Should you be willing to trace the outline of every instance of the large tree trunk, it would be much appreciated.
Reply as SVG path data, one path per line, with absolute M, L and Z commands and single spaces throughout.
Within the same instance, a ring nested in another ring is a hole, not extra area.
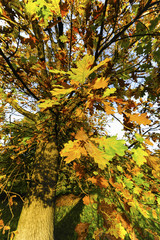
M 22 209 L 21 215 L 19 221 L 16 235 L 14 240 L 54 240 L 54 226 L 55 204 L 55 194 L 57 179 L 58 155 L 58 151 L 56 146 L 54 142 L 50 143 L 40 143 L 37 148 L 36 154 L 36 158 L 34 170 L 32 177 L 33 186 L 32 187 L 30 197 L 26 201 Z

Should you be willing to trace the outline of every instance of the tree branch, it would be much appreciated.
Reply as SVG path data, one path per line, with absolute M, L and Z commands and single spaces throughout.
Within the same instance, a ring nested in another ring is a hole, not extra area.
M 24 116 L 30 119 L 35 122 L 36 122 L 37 119 L 36 114 L 34 114 L 26 110 L 25 110 L 21 107 L 19 105 L 16 101 L 10 98 L 6 99 L 6 101 L 7 102 L 18 112 Z
M 105 0 L 105 2 L 103 14 L 102 22 L 100 32 L 98 41 L 96 50 L 95 55 L 95 62 L 96 60 L 97 59 L 99 55 L 98 51 L 99 51 L 101 41 L 103 37 L 104 22 L 107 5 L 108 1 L 109 0 Z
M 152 0 L 148 0 L 148 1 L 144 7 L 137 15 L 132 21 L 125 26 L 124 27 L 122 30 L 123 31 L 121 31 L 115 35 L 114 36 L 111 40 L 102 47 L 95 57 L 95 61 L 96 61 L 103 51 L 118 39 L 129 27 L 135 23 L 146 10 L 150 7 L 150 2 L 151 4 Z
M 0 54 L 4 59 L 5 60 L 12 71 L 14 75 L 22 84 L 27 91 L 34 99 L 39 100 L 39 99 L 28 87 L 24 82 L 13 66 L 8 58 L 6 57 L 1 48 L 0 49 Z

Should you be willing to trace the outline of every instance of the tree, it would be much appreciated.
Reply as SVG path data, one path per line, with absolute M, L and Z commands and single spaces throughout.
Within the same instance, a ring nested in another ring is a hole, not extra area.
M 0 56 L 1 112 L 2 138 L 4 138 L 6 126 L 5 121 L 5 112 L 10 106 L 26 118 L 21 123 L 13 122 L 12 125 L 18 124 L 18 128 L 21 133 L 16 145 L 16 135 L 10 125 L 6 142 L 0 146 L 2 155 L 10 148 L 14 154 L 10 157 L 14 164 L 24 165 L 24 160 L 22 156 L 27 155 L 29 160 L 25 162 L 27 177 L 29 174 L 30 188 L 29 194 L 26 198 L 19 221 L 17 232 L 14 239 L 29 240 L 54 240 L 54 222 L 56 189 L 59 173 L 65 164 L 77 174 L 80 184 L 82 179 L 88 187 L 88 191 L 83 199 L 84 204 L 91 204 L 98 203 L 97 212 L 103 219 L 103 226 L 96 229 L 94 233 L 94 239 L 139 239 L 146 237 L 152 239 L 158 239 L 158 219 L 160 199 L 159 190 L 159 180 L 158 150 L 155 154 L 147 147 L 157 141 L 159 134 L 154 132 L 159 128 L 158 120 L 159 92 L 159 66 L 160 62 L 159 37 L 159 19 L 160 1 L 151 0 L 131 1 L 117 0 L 113 1 L 79 0 L 35 0 L 0 0 L 0 7 Z M 125 139 L 118 140 L 116 136 L 109 136 L 106 132 L 106 124 L 110 116 L 121 123 L 125 132 Z M 81 231 L 81 226 L 88 229 L 88 225 L 81 224 L 76 227 L 80 239 Z M 3 231 L 10 229 L 1 221 Z M 94 194 L 89 190 L 94 188 Z M 24 127 L 28 128 L 24 134 Z

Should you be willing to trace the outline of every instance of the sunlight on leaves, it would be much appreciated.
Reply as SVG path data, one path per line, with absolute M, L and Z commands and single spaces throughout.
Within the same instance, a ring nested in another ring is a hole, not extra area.
M 132 157 L 133 159 L 137 164 L 139 166 L 143 165 L 147 160 L 146 160 L 145 156 L 147 156 L 149 155 L 145 152 L 143 147 L 139 147 L 136 149 L 132 149 L 133 154 Z

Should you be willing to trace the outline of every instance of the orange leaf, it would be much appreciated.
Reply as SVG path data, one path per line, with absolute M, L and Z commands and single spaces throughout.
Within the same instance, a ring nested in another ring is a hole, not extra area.
M 92 204 L 94 202 L 89 196 L 85 196 L 83 199 L 83 203 L 86 205 Z
M 138 124 L 149 125 L 151 122 L 152 121 L 147 118 L 147 113 L 144 113 L 140 115 L 138 114 L 133 114 L 128 117 L 130 117 L 130 121 L 134 121 L 138 123 Z
M 148 138 L 146 140 L 145 138 L 145 143 L 152 146 L 154 145 Z
M 90 181 L 97 186 L 99 186 L 101 188 L 107 188 L 109 186 L 108 181 L 108 180 L 102 177 L 91 177 L 93 178 L 89 178 L 86 180 Z
M 108 86 L 108 82 L 110 78 L 104 79 L 106 78 L 101 77 L 103 78 L 97 78 L 94 85 L 91 87 L 94 89 L 106 88 Z
M 103 102 L 105 107 L 104 107 L 107 114 L 110 115 L 108 114 L 113 114 L 115 109 L 115 108 L 111 106 L 109 102 Z
M 0 219 L 0 228 L 1 230 L 4 226 L 4 223 L 2 219 Z
M 84 131 L 82 127 L 81 130 L 80 130 L 76 133 L 75 138 L 78 140 L 82 140 L 80 141 L 84 140 L 82 141 L 87 141 L 88 137 Z

